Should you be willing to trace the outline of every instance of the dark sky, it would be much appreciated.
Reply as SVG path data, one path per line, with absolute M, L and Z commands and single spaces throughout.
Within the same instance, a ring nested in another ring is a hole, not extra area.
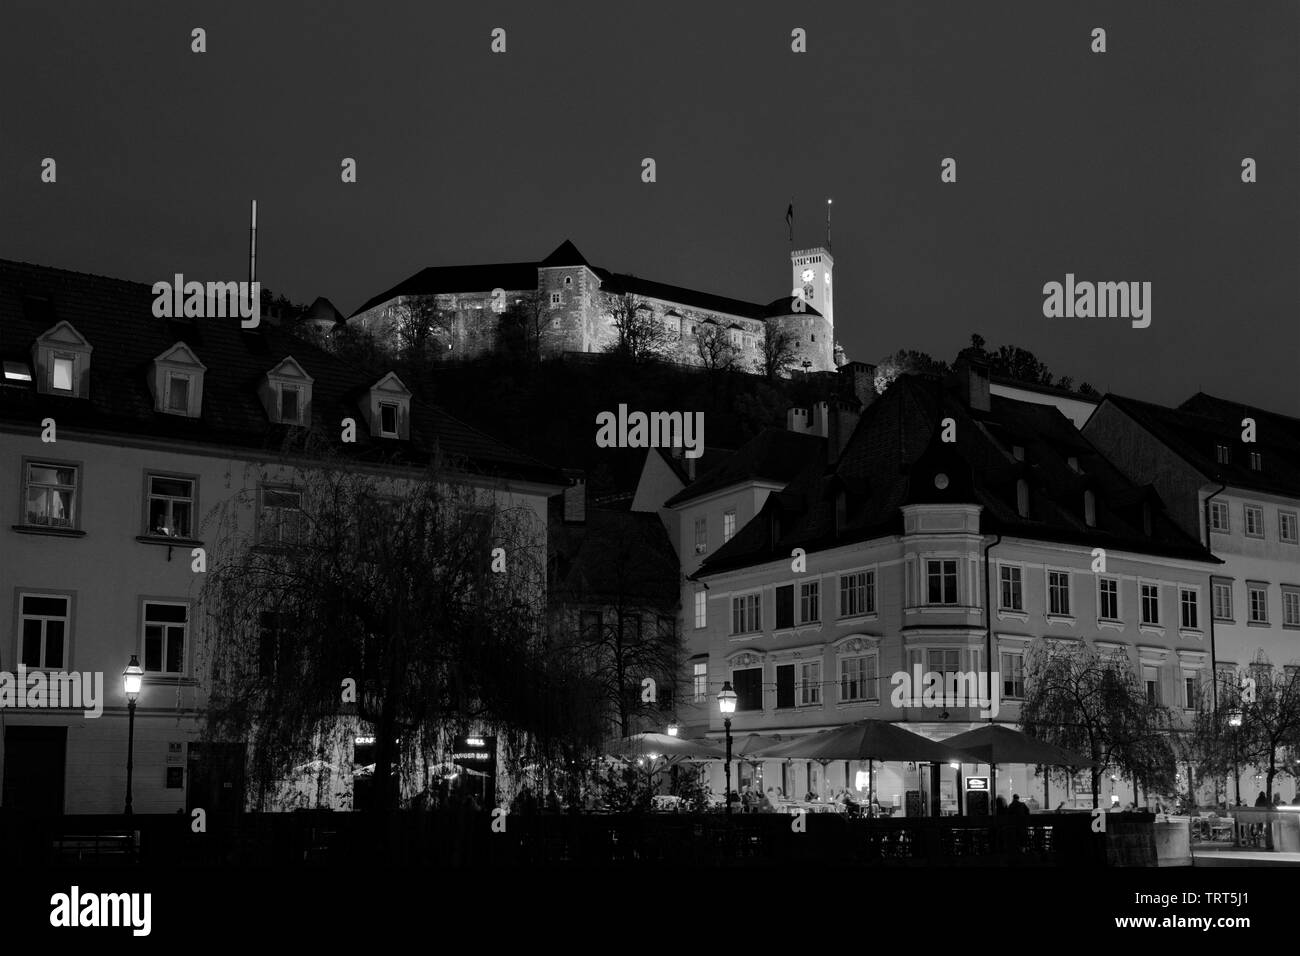
M 1056 371 L 1105 389 L 1174 405 L 1198 389 L 1300 415 L 1300 12 L 1295 0 L 1236 2 L 773 2 L 391 3 L 343 2 L 4 2 L 0 35 L 0 256 L 151 282 L 179 271 L 200 279 L 246 277 L 248 199 L 259 199 L 259 279 L 299 302 L 325 294 L 345 313 L 425 265 L 540 259 L 567 236 L 598 266 L 762 302 L 790 289 L 785 207 L 794 198 L 798 247 L 821 242 L 826 196 L 833 196 L 837 335 L 851 357 L 872 361 L 903 346 L 950 358 L 974 332 L 1032 349 Z M 1082 279 L 1152 281 L 1152 327 L 1139 331 L 1120 319 L 1044 319 L 1041 286 L 1070 272 Z M 489 31 L 508 30 L 508 53 L 489 54 Z M 342 157 L 358 159 L 358 184 L 340 183 Z M 40 160 L 57 159 L 58 184 L 39 183 Z M 790 53 L 790 30 L 808 30 L 808 54 Z M 957 158 L 958 183 L 940 183 L 940 160 Z M 190 29 L 207 29 L 208 53 L 190 53 Z M 1090 53 L 1090 30 L 1107 29 L 1108 53 Z M 656 158 L 658 183 L 640 182 L 641 158 Z M 1256 159 L 1259 182 L 1242 184 L 1239 164 Z

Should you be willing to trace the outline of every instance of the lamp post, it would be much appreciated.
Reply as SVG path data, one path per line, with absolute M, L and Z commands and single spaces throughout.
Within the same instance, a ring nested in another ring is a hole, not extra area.
M 141 690 L 143 673 L 136 655 L 132 655 L 128 664 L 122 675 L 125 694 L 128 702 L 129 724 L 128 729 L 127 782 L 124 814 L 132 815 L 133 740 L 134 732 L 134 719 L 137 699 Z
M 667 726 L 667 735 L 674 737 L 678 736 L 679 732 L 679 725 L 674 721 Z
M 717 697 L 719 708 L 724 720 L 726 746 L 725 763 L 725 811 L 727 815 L 732 815 L 731 794 L 731 764 L 732 756 L 731 715 L 735 712 L 737 697 L 729 681 L 726 681 Z
M 1239 730 L 1242 725 L 1242 712 L 1235 708 L 1229 712 L 1228 723 L 1233 729 L 1233 762 L 1235 789 L 1235 807 L 1241 807 L 1240 786 L 1240 779 L 1238 763 L 1238 742 Z

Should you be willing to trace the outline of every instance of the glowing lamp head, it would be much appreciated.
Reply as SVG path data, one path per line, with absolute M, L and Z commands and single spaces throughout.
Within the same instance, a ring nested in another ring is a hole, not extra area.
M 667 732 L 669 736 L 676 737 L 679 733 L 679 729 L 678 725 L 674 722 L 669 724 L 667 728 Z
M 128 664 L 122 675 L 125 694 L 128 700 L 134 702 L 140 693 L 142 686 L 143 671 L 139 664 L 137 655 L 132 655 Z
M 729 716 L 735 712 L 737 700 L 737 696 L 729 681 L 724 683 L 723 688 L 717 696 L 720 712 L 725 716 Z

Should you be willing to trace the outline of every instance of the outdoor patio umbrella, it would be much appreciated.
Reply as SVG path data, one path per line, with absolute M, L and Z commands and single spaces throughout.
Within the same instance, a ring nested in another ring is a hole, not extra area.
M 1003 725 L 992 724 L 955 735 L 942 741 L 943 745 L 985 764 L 1025 764 L 1076 767 L 1092 767 L 1093 761 L 1081 755 L 1027 736 L 1022 732 Z
M 720 759 L 724 757 L 723 751 L 711 742 L 703 740 L 692 740 L 660 733 L 641 733 L 614 741 L 607 747 L 609 754 L 631 758 L 652 756 L 688 760 L 701 760 Z

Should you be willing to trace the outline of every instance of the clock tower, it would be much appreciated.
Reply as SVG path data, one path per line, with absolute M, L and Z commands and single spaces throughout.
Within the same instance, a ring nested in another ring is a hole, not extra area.
M 792 274 L 791 295 L 800 297 L 820 313 L 833 332 L 833 258 L 827 248 L 818 247 L 791 252 Z

